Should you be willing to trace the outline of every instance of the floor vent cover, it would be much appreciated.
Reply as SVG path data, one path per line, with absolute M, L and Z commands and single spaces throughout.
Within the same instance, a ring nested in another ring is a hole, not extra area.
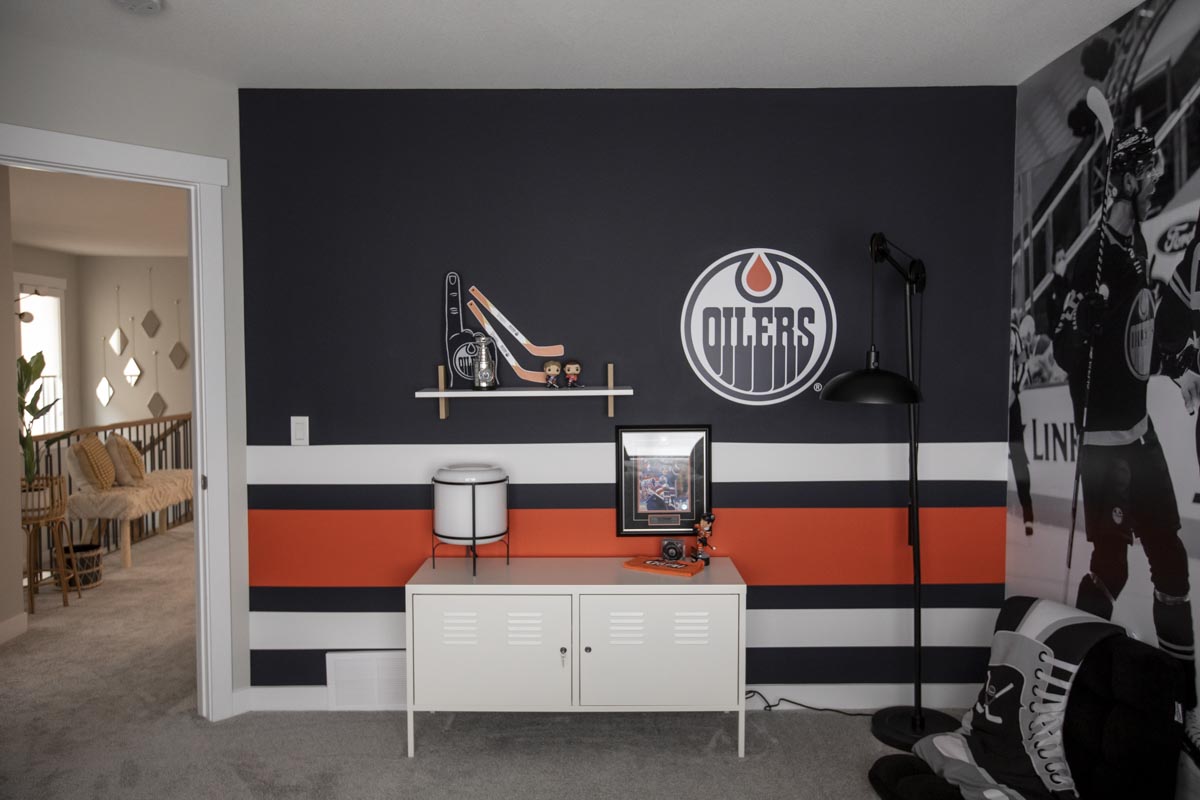
M 387 651 L 331 652 L 326 654 L 328 704 L 329 710 L 401 710 L 406 708 L 406 675 L 405 652 L 401 650 Z

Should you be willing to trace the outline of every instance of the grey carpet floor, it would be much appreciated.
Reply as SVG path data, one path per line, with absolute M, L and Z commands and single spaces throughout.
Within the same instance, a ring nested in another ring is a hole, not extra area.
M 116 553 L 105 559 L 105 583 L 63 608 L 60 597 L 44 586 L 28 633 L 0 647 L 0 797 L 13 799 L 90 798 L 390 798 L 554 798 L 774 798 L 871 800 L 866 771 L 877 757 L 891 751 L 870 737 L 867 719 L 801 711 L 747 712 L 746 758 L 735 757 L 736 719 L 733 714 L 418 714 L 416 759 L 406 758 L 404 713 L 252 713 L 213 724 L 195 713 L 193 531 L 189 524 L 134 545 L 134 569 L 122 571 Z

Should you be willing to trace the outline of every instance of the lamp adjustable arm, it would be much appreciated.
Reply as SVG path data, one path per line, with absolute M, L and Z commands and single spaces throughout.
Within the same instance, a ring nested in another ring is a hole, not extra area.
M 919 294 L 923 292 L 926 284 L 926 269 L 922 260 L 913 257 L 898 246 L 888 240 L 883 233 L 873 233 L 870 239 L 869 247 L 872 260 L 877 263 L 881 263 L 885 261 L 890 264 L 905 281 L 912 286 L 914 292 Z M 910 258 L 907 266 L 900 264 L 892 254 L 892 249 L 897 250 Z

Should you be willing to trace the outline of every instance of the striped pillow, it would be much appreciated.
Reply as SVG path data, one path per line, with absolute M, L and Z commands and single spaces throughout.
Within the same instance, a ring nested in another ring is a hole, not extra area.
M 140 452 L 127 438 L 119 434 L 113 433 L 108 436 L 105 445 L 107 451 L 114 466 L 116 477 L 116 483 L 123 486 L 139 485 L 144 482 L 146 473 L 144 461 Z
M 94 434 L 83 439 L 70 448 L 76 455 L 84 478 L 95 488 L 99 490 L 106 490 L 112 486 L 115 478 L 115 468 L 105 447 Z

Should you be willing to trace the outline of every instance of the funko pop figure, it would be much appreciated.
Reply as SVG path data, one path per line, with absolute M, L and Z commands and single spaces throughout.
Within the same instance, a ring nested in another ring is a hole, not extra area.
M 703 566 L 708 567 L 710 557 L 705 548 L 715 551 L 716 547 L 709 544 L 709 540 L 713 534 L 712 529 L 715 516 L 710 512 L 702 515 L 698 522 L 694 526 L 695 534 L 697 538 L 695 553 L 692 560 L 701 562 Z
M 562 368 L 565 374 L 566 384 L 566 388 L 579 388 L 583 386 L 579 381 L 579 377 L 581 370 L 581 361 L 572 358 L 565 361 Z
M 543 365 L 543 370 L 546 376 L 546 387 L 555 389 L 560 388 L 558 381 L 562 368 L 562 364 L 557 360 L 547 360 Z

